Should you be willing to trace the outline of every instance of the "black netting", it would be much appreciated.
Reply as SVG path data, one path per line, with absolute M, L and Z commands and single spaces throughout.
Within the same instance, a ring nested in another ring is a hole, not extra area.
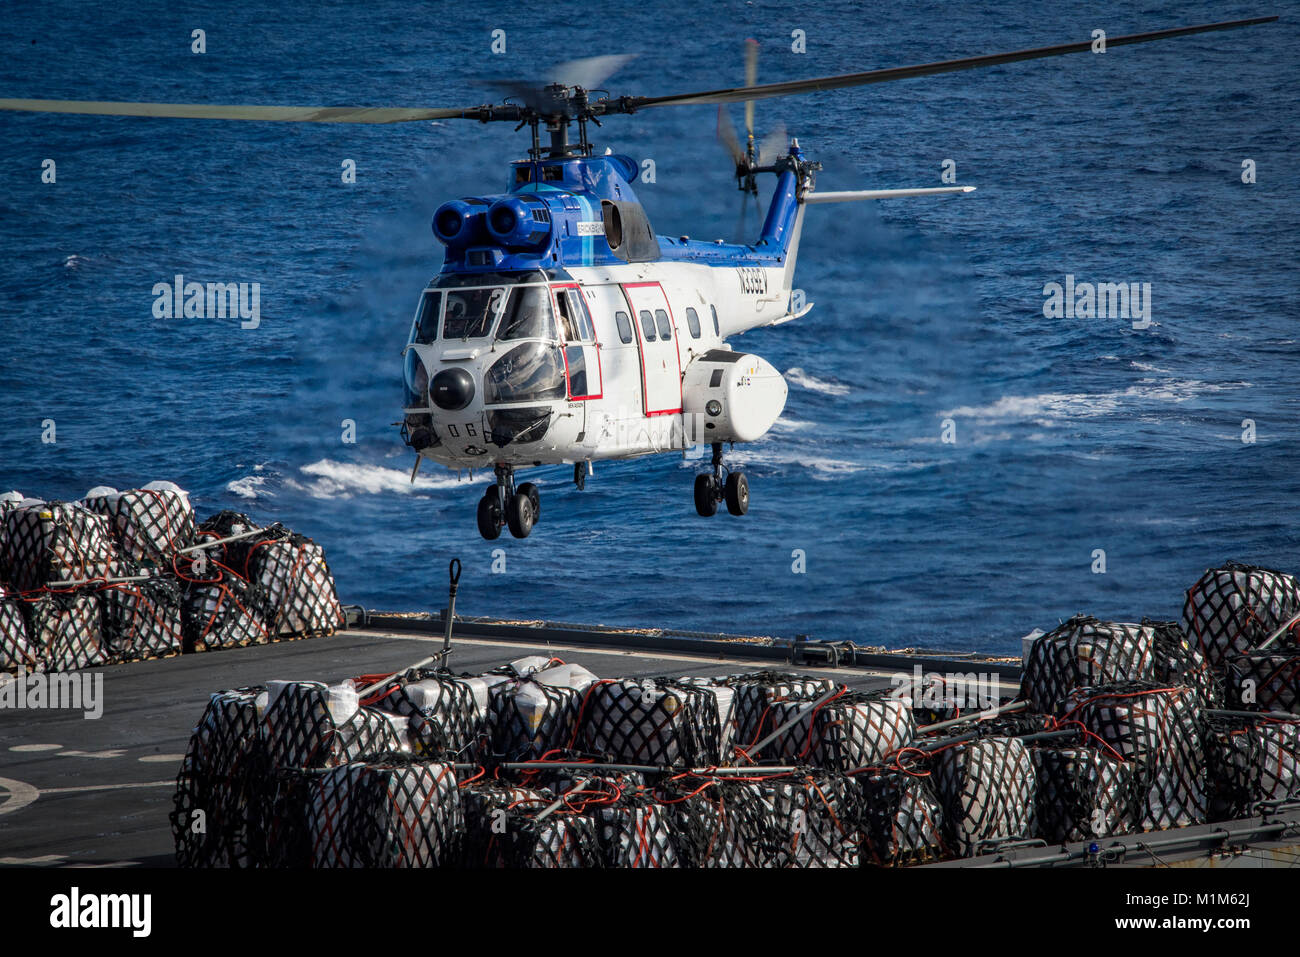
M 284 540 L 259 540 L 251 547 L 246 560 L 247 578 L 259 587 L 268 627 L 273 635 L 314 636 L 330 635 L 346 622 L 337 597 L 334 581 L 320 546 L 302 536 L 294 535 Z
M 485 863 L 493 867 L 499 862 L 508 868 L 589 868 L 603 866 L 604 856 L 599 838 L 600 824 L 592 810 L 574 811 L 564 806 L 541 817 L 553 802 L 554 796 L 546 792 L 538 794 L 544 801 L 522 797 L 509 800 L 504 833 L 495 835 L 499 839 L 498 848 Z M 478 866 L 478 853 L 482 850 L 481 837 L 469 840 L 476 856 L 470 860 L 471 865 Z M 492 818 L 475 817 L 481 822 Z
M 209 568 L 208 573 L 216 576 L 212 581 L 187 581 L 181 605 L 183 633 L 186 650 L 208 650 L 240 647 L 268 642 L 270 636 L 261 612 L 258 590 L 235 574 Z
M 1275 710 L 1300 713 L 1300 657 L 1293 652 L 1233 656 L 1226 659 L 1225 680 L 1228 698 L 1234 706 L 1252 710 Z
M 23 602 L 18 595 L 0 586 L 0 671 L 16 672 L 20 667 L 29 672 L 36 670 L 43 660 L 39 647 L 33 644 L 29 637 Z
M 257 536 L 251 536 L 203 550 L 209 559 L 223 565 L 244 577 L 249 577 L 248 560 L 250 551 L 260 542 L 283 540 L 291 534 L 280 526 L 265 528 L 245 514 L 229 510 L 222 510 L 199 524 L 196 534 L 196 541 L 210 540 L 214 541 L 260 529 L 264 534 Z
M 722 726 L 719 710 L 720 696 L 729 704 L 731 689 L 683 684 L 673 679 L 659 678 L 636 682 L 629 680 L 598 682 L 588 692 L 582 716 L 582 739 L 587 750 L 619 762 L 660 766 L 695 767 L 717 765 L 725 756 L 720 753 Z
M 737 751 L 748 749 L 759 743 L 778 727 L 773 721 L 772 709 L 773 703 L 785 701 L 813 702 L 835 688 L 833 680 L 766 671 L 728 677 L 722 680 L 736 691 L 733 707 L 734 721 L 734 745 Z M 753 760 L 779 760 L 779 749 L 770 742 L 757 753 L 748 755 Z
M 672 816 L 666 808 L 640 795 L 625 794 L 614 802 L 597 808 L 593 813 L 599 825 L 598 836 L 605 866 L 621 868 L 667 868 L 685 866 L 683 855 L 679 849 Z
M 502 868 L 507 866 L 518 852 L 516 827 L 524 827 L 529 819 L 555 801 L 555 795 L 549 791 L 516 787 L 498 781 L 488 780 L 464 789 L 461 795 L 465 818 L 465 837 L 463 843 L 463 862 L 467 867 L 484 868 Z
M 1223 568 L 1209 570 L 1187 593 L 1182 619 L 1184 631 L 1204 655 L 1211 668 L 1219 668 L 1226 657 L 1247 653 L 1289 620 L 1300 612 L 1300 585 L 1292 575 L 1229 561 Z M 1281 640 L 1294 644 L 1299 625 Z
M 255 687 L 214 694 L 191 738 L 178 778 L 171 820 L 178 864 L 189 867 L 250 866 L 260 860 L 263 852 L 259 819 L 259 799 L 266 774 L 259 739 L 260 724 L 256 702 L 263 689 Z
M 1145 796 L 1139 794 L 1133 765 L 1093 747 L 1037 747 L 1032 752 L 1038 785 L 1038 825 L 1041 836 L 1050 843 L 1066 843 L 1131 833 L 1140 803 Z
M 1155 631 L 1151 626 L 1100 621 L 1092 616 L 1077 615 L 1034 641 L 1023 669 L 1021 694 L 1035 710 L 1044 713 L 1058 713 L 1069 693 L 1078 687 L 1092 687 L 1126 681 L 1147 680 L 1153 676 Z
M 773 855 L 768 847 L 770 826 L 761 793 L 747 783 L 685 774 L 660 783 L 654 792 L 669 813 L 683 867 L 726 868 L 760 866 Z
M 518 761 L 538 758 L 550 751 L 569 748 L 575 743 L 577 724 L 583 693 L 569 687 L 555 687 L 530 679 L 498 684 L 491 689 L 489 724 L 492 753 L 504 761 Z
M 1164 688 L 1148 683 L 1131 683 L 1098 688 L 1077 689 L 1072 695 L 1067 718 L 1081 722 L 1086 729 L 1100 738 L 1123 759 L 1134 763 L 1136 786 L 1143 795 L 1136 825 L 1143 830 L 1185 826 L 1206 821 L 1205 769 L 1196 694 L 1187 687 Z
M 352 763 L 309 775 L 307 787 L 293 789 L 293 795 L 308 802 L 302 813 L 310 846 L 310 865 L 316 867 L 404 868 L 448 866 L 459 862 L 465 823 L 454 769 L 445 764 L 413 762 L 389 755 L 372 763 Z
M 855 867 L 859 865 L 865 813 L 862 791 L 856 782 L 842 775 L 818 770 L 775 780 L 758 782 L 756 786 L 768 815 L 769 824 L 763 866 L 788 868 Z
M 340 688 L 332 689 L 320 682 L 272 683 L 264 720 L 268 758 L 273 768 L 326 768 L 402 750 L 402 741 L 393 718 L 384 712 L 356 705 L 355 691 Z
M 98 598 L 91 593 L 45 593 L 27 596 L 23 602 L 26 615 L 28 640 L 31 650 L 47 671 L 71 670 L 107 664 L 110 659 L 103 640 L 101 611 Z
M 1286 800 L 1300 795 L 1300 722 L 1215 717 L 1208 720 L 1204 738 L 1207 785 L 1208 816 L 1210 820 L 1223 821 L 1248 815 L 1254 812 L 1259 802 Z
M 946 830 L 943 808 L 931 785 L 929 777 L 889 770 L 863 775 L 858 779 L 863 793 L 864 810 L 863 829 L 863 863 L 886 867 L 906 866 L 934 861 L 949 855 L 944 838 Z
M 113 495 L 86 498 L 82 503 L 85 507 L 106 517 L 120 554 L 131 561 L 170 570 L 178 549 L 192 544 L 195 533 L 195 517 L 187 496 L 181 492 L 169 489 L 140 489 L 124 491 Z
M 116 660 L 132 660 L 165 656 L 180 653 L 183 644 L 180 589 L 172 579 L 155 578 L 146 581 L 120 582 L 106 586 L 99 591 L 103 609 L 104 640 L 109 654 Z
M 1196 694 L 1199 707 L 1220 707 L 1225 699 L 1222 676 L 1211 669 L 1203 653 L 1187 637 L 1179 623 L 1171 621 L 1163 622 L 1143 619 L 1142 625 L 1153 628 L 1155 656 L 1152 681 L 1165 686 L 1187 686 Z
M 1018 738 L 990 737 L 955 744 L 935 754 L 933 781 L 944 808 L 951 845 L 960 856 L 971 856 L 986 852 L 999 842 L 1031 838 L 1036 835 L 1037 778 L 1030 752 Z
M 480 739 L 487 733 L 486 711 L 487 687 L 483 680 L 454 676 L 449 672 L 421 671 L 415 676 L 399 679 L 380 689 L 367 699 L 367 703 L 378 709 L 406 716 L 413 753 L 430 759 L 451 755 L 462 761 L 474 760 L 481 749 Z
M 911 744 L 916 735 L 916 727 L 911 709 L 906 702 L 884 694 L 845 692 L 815 708 L 806 702 L 786 701 L 772 703 L 769 720 L 775 729 L 790 724 L 765 751 L 784 763 L 806 765 L 844 772 L 882 764 L 890 753 Z
M 5 512 L 11 580 L 20 591 L 29 591 L 53 582 L 80 581 L 105 577 L 115 556 L 114 546 L 105 517 L 73 503 L 47 502 L 9 509 Z

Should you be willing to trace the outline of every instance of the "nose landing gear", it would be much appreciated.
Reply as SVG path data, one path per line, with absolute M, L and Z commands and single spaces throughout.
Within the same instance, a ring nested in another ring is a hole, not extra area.
M 496 483 L 487 488 L 477 507 L 477 525 L 482 537 L 488 540 L 498 539 L 503 527 L 507 527 L 515 538 L 527 538 L 540 516 L 540 495 L 535 483 L 527 482 L 515 487 L 513 469 L 510 465 L 498 464 L 495 469 Z
M 722 443 L 713 443 L 712 473 L 697 475 L 694 487 L 694 501 L 698 514 L 707 517 L 716 513 L 719 504 L 725 501 L 729 512 L 734 515 L 743 515 L 747 513 L 749 502 L 749 489 L 747 479 L 743 472 L 727 470 L 725 482 L 723 478 Z

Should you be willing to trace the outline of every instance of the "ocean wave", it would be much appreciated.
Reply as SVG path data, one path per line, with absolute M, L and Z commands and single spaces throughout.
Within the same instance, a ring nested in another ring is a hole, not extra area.
M 834 383 L 825 381 L 808 374 L 801 367 L 792 367 L 784 373 L 785 378 L 791 383 L 807 390 L 834 396 L 847 395 L 850 391 L 850 387 L 840 383 Z
M 433 466 L 444 473 L 435 475 L 417 475 L 413 483 L 409 471 L 361 463 L 340 462 L 323 458 L 298 470 L 311 481 L 301 482 L 291 479 L 285 481 L 285 486 L 317 498 L 347 498 L 357 494 L 409 493 L 450 488 L 469 483 L 469 479 Z
M 1082 419 L 1103 417 L 1145 402 L 1179 404 L 1202 395 L 1251 387 L 1249 382 L 1237 382 L 1216 384 L 1193 380 L 1147 380 L 1123 390 L 1100 393 L 1045 393 L 1028 396 L 1005 396 L 991 403 L 979 406 L 964 406 L 940 412 L 938 416 L 972 419 L 985 424 L 1031 421 L 1045 425 L 1061 419 Z

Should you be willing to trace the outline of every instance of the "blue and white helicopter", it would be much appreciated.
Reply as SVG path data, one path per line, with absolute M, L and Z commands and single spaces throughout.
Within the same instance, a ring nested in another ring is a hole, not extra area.
M 466 108 L 389 108 L 233 106 L 0 99 L 0 108 L 51 112 L 266 121 L 385 123 L 455 119 L 514 123 L 532 132 L 527 158 L 512 163 L 507 193 L 444 202 L 433 215 L 432 230 L 446 248 L 443 270 L 420 296 L 404 357 L 404 440 L 417 456 L 412 479 L 426 458 L 453 469 L 493 468 L 496 477 L 477 505 L 477 524 L 483 537 L 495 540 L 506 526 L 518 539 L 528 536 L 541 514 L 537 485 L 515 482 L 516 469 L 571 463 L 579 490 L 596 462 L 680 450 L 702 443 L 712 448 L 711 468 L 694 481 L 694 504 L 699 515 L 712 516 L 723 502 L 735 516 L 748 511 L 749 489 L 745 475 L 724 465 L 723 446 L 760 439 L 783 411 L 788 389 L 779 370 L 758 356 L 731 348 L 728 340 L 749 330 L 800 319 L 812 306 L 792 301 L 794 273 L 806 208 L 816 204 L 971 192 L 971 186 L 816 193 L 817 165 L 781 133 L 779 150 L 754 148 L 754 100 L 845 88 L 1095 50 L 1094 40 L 866 72 L 756 85 L 756 44 L 748 43 L 745 86 L 659 97 L 591 95 L 624 57 L 597 57 L 559 67 L 561 76 L 547 86 L 518 88 L 503 103 Z M 756 198 L 758 173 L 776 175 L 774 194 L 757 240 L 746 245 L 657 235 L 634 191 L 639 167 L 629 156 L 596 153 L 587 133 L 605 117 L 667 106 L 718 104 L 719 136 L 731 151 L 740 190 Z M 1105 38 L 1110 47 L 1269 22 L 1274 16 Z M 747 142 L 743 150 L 723 111 L 731 103 L 744 103 Z

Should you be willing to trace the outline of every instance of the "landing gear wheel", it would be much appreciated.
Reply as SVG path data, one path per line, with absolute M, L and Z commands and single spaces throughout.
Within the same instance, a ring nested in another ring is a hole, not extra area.
M 728 476 L 725 487 L 725 497 L 728 510 L 731 514 L 739 516 L 747 513 L 749 502 L 749 491 L 747 479 L 742 472 L 731 472 Z
M 491 486 L 488 491 L 480 501 L 477 508 L 477 522 L 480 533 L 484 539 L 494 540 L 499 537 L 501 529 L 501 519 L 499 502 L 495 486 Z
M 525 538 L 530 534 L 536 519 L 533 500 L 527 493 L 521 490 L 516 492 L 509 501 L 507 505 L 507 521 L 512 535 L 517 538 Z
M 518 492 L 525 494 L 529 497 L 532 503 L 533 511 L 533 525 L 540 521 L 540 494 L 537 486 L 529 481 L 518 485 Z
M 712 475 L 706 474 L 701 474 L 696 476 L 694 487 L 694 498 L 695 506 L 699 515 L 706 517 L 716 514 L 718 501 L 716 481 Z

